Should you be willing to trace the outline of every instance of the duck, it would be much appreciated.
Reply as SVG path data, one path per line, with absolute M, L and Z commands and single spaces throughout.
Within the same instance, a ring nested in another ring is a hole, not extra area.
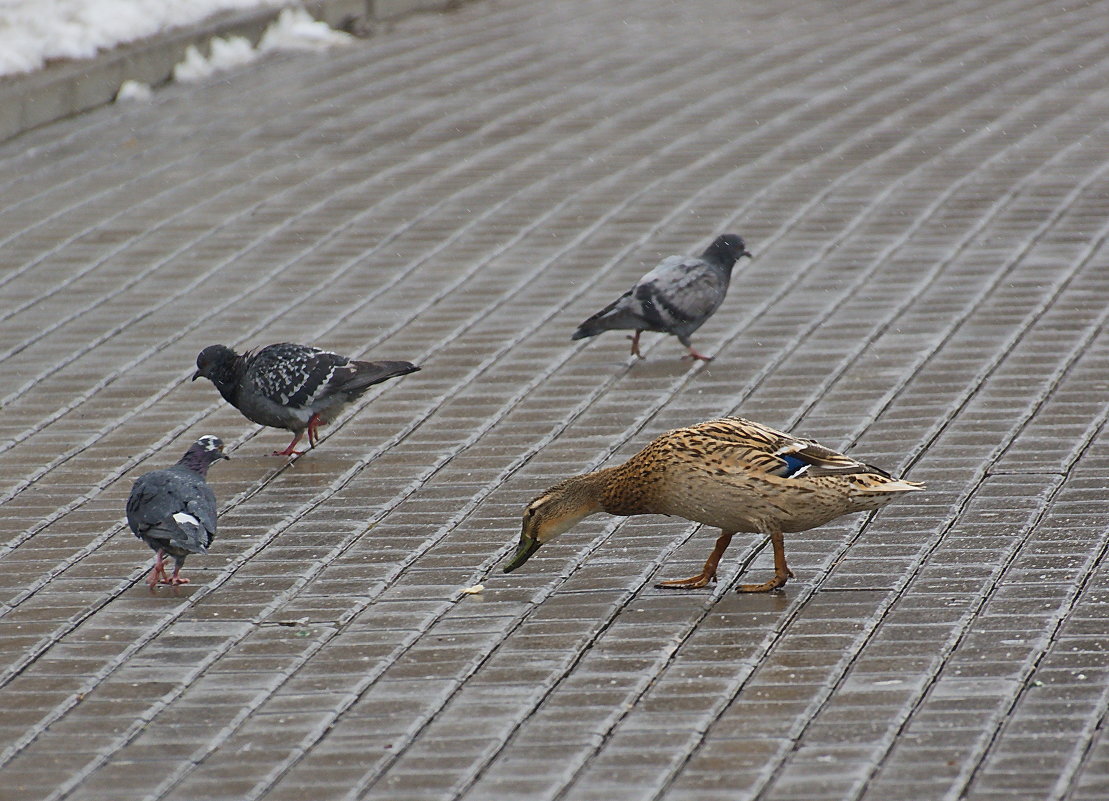
M 885 471 L 816 443 L 741 417 L 725 417 L 665 432 L 622 464 L 567 478 L 534 498 L 524 509 L 520 538 L 514 554 L 502 567 L 507 574 L 521 567 L 541 547 L 592 514 L 605 513 L 616 516 L 655 514 L 674 516 L 720 529 L 719 536 L 700 573 L 689 578 L 661 581 L 654 586 L 664 589 L 697 589 L 716 582 L 718 566 L 735 533 L 742 532 L 766 535 L 773 548 L 774 576 L 763 583 L 738 585 L 736 592 L 757 593 L 780 589 L 794 576 L 786 561 L 783 534 L 812 529 L 843 515 L 879 509 L 904 494 L 925 489 L 924 483 L 895 478 Z
M 691 336 L 719 309 L 725 298 L 735 264 L 742 257 L 752 257 L 741 237 L 735 234 L 725 234 L 716 238 L 700 256 L 669 256 L 640 278 L 633 287 L 607 306 L 582 322 L 571 336 L 572 340 L 594 337 L 608 330 L 633 330 L 631 354 L 640 359 L 644 358 L 639 348 L 640 336 L 644 331 L 673 334 L 688 349 L 683 359 L 710 361 L 714 358 L 701 353 L 692 346 Z

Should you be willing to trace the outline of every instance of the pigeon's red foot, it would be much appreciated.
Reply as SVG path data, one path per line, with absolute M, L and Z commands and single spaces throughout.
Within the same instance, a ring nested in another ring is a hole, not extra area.
M 303 452 L 295 449 L 295 447 L 303 436 L 303 433 L 296 434 L 291 442 L 284 451 L 274 451 L 272 455 L 279 456 L 293 456 L 302 454 Z
M 160 583 L 167 583 L 168 580 L 164 565 L 164 556 L 163 552 L 159 550 L 156 554 L 155 564 L 146 582 L 152 591 Z
M 319 439 L 318 426 L 326 424 L 319 418 L 318 414 L 313 414 L 308 421 L 307 431 L 310 445 L 310 447 L 315 447 Z
M 645 359 L 639 348 L 639 340 L 642 332 L 640 330 L 636 330 L 634 335 L 628 335 L 627 338 L 632 341 L 631 350 L 631 355 L 632 355 L 640 359 Z
M 712 361 L 714 357 L 704 355 L 700 353 L 691 347 L 690 346 L 689 352 L 681 357 L 683 361 L 687 360 L 694 361 L 700 360 L 706 362 Z

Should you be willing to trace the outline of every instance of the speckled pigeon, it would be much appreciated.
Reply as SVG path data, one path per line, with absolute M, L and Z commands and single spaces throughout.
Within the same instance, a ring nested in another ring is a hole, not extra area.
M 634 287 L 608 306 L 583 322 L 571 337 L 575 340 L 595 336 L 607 330 L 633 329 L 631 353 L 640 358 L 639 337 L 644 330 L 675 335 L 688 350 L 687 358 L 708 361 L 712 358 L 695 351 L 689 337 L 717 310 L 725 298 L 734 264 L 742 256 L 752 257 L 740 236 L 727 234 L 719 237 L 698 257 L 671 256 L 666 258 L 638 281 Z
M 391 378 L 414 372 L 421 368 L 405 361 L 358 361 L 314 347 L 289 343 L 279 343 L 241 354 L 224 345 L 209 345 L 197 356 L 197 369 L 192 378 L 205 377 L 211 380 L 225 400 L 235 407 L 251 422 L 292 431 L 295 437 L 284 451 L 275 451 L 274 455 L 287 456 L 299 454 L 294 448 L 307 430 L 310 446 L 314 447 L 318 440 L 317 427 L 335 418 L 344 406 L 357 399 L 371 386 Z
M 215 436 L 207 435 L 199 438 L 173 467 L 147 472 L 136 480 L 126 506 L 127 523 L 133 532 L 156 552 L 155 564 L 147 582 L 152 590 L 159 582 L 177 586 L 190 580 L 179 575 L 188 553 L 206 553 L 216 534 L 216 499 L 206 480 L 207 469 L 214 461 L 229 458 L 223 451 L 224 443 Z M 165 555 L 174 557 L 175 567 L 171 577 L 166 577 Z

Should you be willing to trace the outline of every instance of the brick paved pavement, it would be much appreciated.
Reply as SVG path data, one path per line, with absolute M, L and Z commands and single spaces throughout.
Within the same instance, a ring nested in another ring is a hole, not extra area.
M 413 19 L 344 51 L 273 58 L 207 84 L 163 89 L 152 104 L 109 108 L 28 134 L 0 147 L 0 235 L 3 239 L 0 452 L 0 798 L 105 800 L 503 799 L 731 801 L 738 799 L 1101 799 L 1109 795 L 1109 602 L 1107 486 L 1109 151 L 1109 4 L 1047 1 L 663 2 L 480 0 L 455 13 Z M 918 499 L 787 538 L 795 578 L 782 593 L 740 597 L 729 590 L 741 568 L 767 572 L 770 557 L 759 537 L 738 535 L 716 588 L 679 594 L 651 589 L 655 578 L 697 570 L 715 534 L 671 518 L 590 518 L 508 577 L 497 569 L 517 538 L 521 505 L 555 479 L 631 453 L 661 430 L 732 411 L 818 438 L 930 485 Z M 289 465 L 265 455 L 288 437 L 250 425 L 189 374 L 197 350 L 210 343 L 263 344 L 285 338 L 424 364 L 424 372 L 374 389 L 310 454 Z M 571 343 L 572 328 L 664 254 L 694 251 L 722 230 L 740 231 L 756 255 L 696 342 L 718 359 L 691 367 L 672 339 L 647 336 L 648 361 L 633 364 L 619 334 Z M 211 475 L 223 512 L 214 553 L 189 560 L 193 585 L 151 595 L 142 582 L 151 560 L 121 521 L 132 477 L 175 460 L 193 436 L 219 433 L 235 450 Z M 463 597 L 457 589 L 481 581 L 486 592 Z

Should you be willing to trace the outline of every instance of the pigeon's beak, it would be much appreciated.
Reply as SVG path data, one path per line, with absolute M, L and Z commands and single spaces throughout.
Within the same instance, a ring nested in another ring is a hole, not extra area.
M 753 254 L 748 251 L 744 250 L 740 257 L 741 257 L 745 256 L 749 258 L 753 258 Z
M 202 374 L 200 370 L 196 370 L 192 376 L 191 380 L 194 381 L 198 379 Z
M 542 543 L 537 539 L 521 536 L 519 544 L 515 553 L 509 562 L 503 566 L 503 573 L 510 573 L 521 566 L 538 550 Z

